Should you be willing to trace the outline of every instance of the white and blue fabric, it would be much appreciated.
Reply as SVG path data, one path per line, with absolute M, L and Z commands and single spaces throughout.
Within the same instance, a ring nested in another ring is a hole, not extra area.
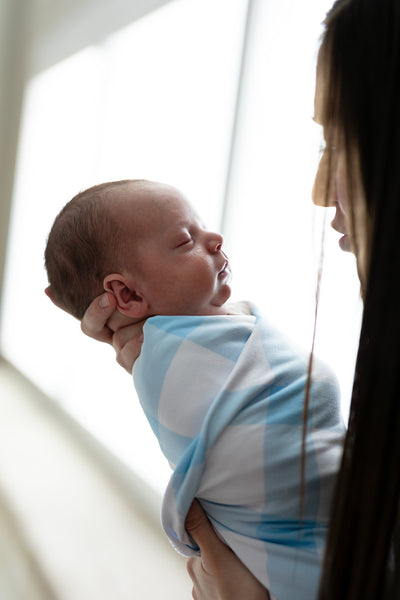
M 340 414 L 338 386 L 335 377 L 327 367 L 317 362 L 313 369 L 310 404 L 306 431 L 304 493 L 300 490 L 304 401 L 309 357 L 300 352 L 252 307 L 253 315 L 203 316 L 157 316 L 148 319 L 144 327 L 144 341 L 141 354 L 134 367 L 134 381 L 142 406 L 164 454 L 174 469 L 163 500 L 162 519 L 164 529 L 175 548 L 186 556 L 198 554 L 198 547 L 184 529 L 185 518 L 193 499 L 198 498 L 217 532 L 277 600 L 313 600 L 317 594 L 334 479 L 339 465 L 345 428 Z

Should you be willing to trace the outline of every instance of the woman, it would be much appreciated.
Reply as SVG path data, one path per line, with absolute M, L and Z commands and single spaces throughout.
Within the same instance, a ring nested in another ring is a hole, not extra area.
M 400 319 L 395 291 L 400 265 L 400 245 L 398 235 L 400 215 L 400 3 L 396 0 L 341 0 L 335 3 L 326 20 L 326 29 L 319 56 L 316 102 L 316 118 L 323 126 L 327 148 L 313 190 L 318 198 L 324 186 L 328 203 L 336 203 L 337 209 L 334 224 L 344 225 L 342 246 L 349 246 L 356 255 L 364 306 L 364 311 L 347 438 L 333 509 L 320 598 L 378 598 L 399 596 L 399 583 L 386 571 L 396 558 L 395 546 L 392 542 L 396 527 L 400 489 L 400 395 Z
M 323 127 L 326 145 L 314 186 L 313 199 L 316 204 L 337 207 L 332 226 L 343 234 L 340 244 L 343 249 L 355 252 L 364 303 L 363 320 L 348 429 L 341 470 L 338 479 L 319 599 L 395 598 L 400 596 L 399 569 L 396 569 L 399 547 L 398 513 L 400 490 L 400 320 L 397 292 L 400 270 L 400 0 L 337 0 L 328 15 L 318 61 L 315 118 Z M 214 533 L 200 507 L 194 503 L 188 517 L 187 527 L 201 548 L 203 557 L 189 560 L 188 570 L 194 584 L 193 597 L 199 600 L 262 600 L 270 596 Z M 89 307 L 82 324 L 83 331 L 90 336 L 113 344 L 120 364 L 129 370 L 140 350 L 140 332 L 127 329 L 113 333 L 104 326 L 115 305 L 112 297 L 103 296 Z

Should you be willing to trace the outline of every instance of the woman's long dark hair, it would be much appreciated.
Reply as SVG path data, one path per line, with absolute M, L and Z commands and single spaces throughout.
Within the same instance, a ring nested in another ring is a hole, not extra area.
M 361 264 L 364 311 L 347 436 L 333 503 L 326 555 L 320 590 L 320 600 L 371 600 L 400 597 L 399 556 L 400 440 L 400 75 L 400 0 L 338 0 L 327 16 L 322 48 L 324 65 L 328 70 L 326 113 L 330 122 L 343 133 L 347 153 L 348 165 L 352 165 L 352 153 L 358 153 L 361 180 L 364 193 L 367 218 L 361 229 L 355 221 L 353 229 L 357 253 L 365 249 Z M 356 188 L 350 170 L 348 178 L 350 191 Z M 352 210 L 357 222 L 357 210 Z

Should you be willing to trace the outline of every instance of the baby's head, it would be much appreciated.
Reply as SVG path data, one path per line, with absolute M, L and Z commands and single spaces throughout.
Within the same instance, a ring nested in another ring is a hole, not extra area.
M 226 312 L 224 305 L 230 295 L 230 270 L 226 256 L 222 251 L 222 236 L 206 229 L 181 192 L 172 186 L 144 180 L 125 180 L 95 186 L 75 196 L 58 215 L 50 232 L 45 253 L 45 262 L 51 291 L 49 295 L 57 305 L 81 319 L 87 307 L 94 298 L 106 289 L 115 295 L 119 312 L 134 319 L 140 319 L 157 314 L 222 314 Z

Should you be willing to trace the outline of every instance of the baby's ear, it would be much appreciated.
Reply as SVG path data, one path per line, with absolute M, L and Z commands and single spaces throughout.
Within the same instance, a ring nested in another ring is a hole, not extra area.
M 47 295 L 54 304 L 56 304 L 55 298 L 53 292 L 53 291 L 50 285 L 44 290 L 46 295 Z
M 44 290 L 46 292 L 45 293 L 52 302 L 58 307 L 68 312 L 66 308 L 58 301 L 57 301 L 55 296 L 53 290 L 50 285 Z
M 135 283 L 132 279 L 120 274 L 113 273 L 106 276 L 103 281 L 103 285 L 105 290 L 114 294 L 117 302 L 117 309 L 123 314 L 130 317 L 138 318 L 142 318 L 148 315 L 148 304 L 143 295 L 134 288 L 136 288 Z

